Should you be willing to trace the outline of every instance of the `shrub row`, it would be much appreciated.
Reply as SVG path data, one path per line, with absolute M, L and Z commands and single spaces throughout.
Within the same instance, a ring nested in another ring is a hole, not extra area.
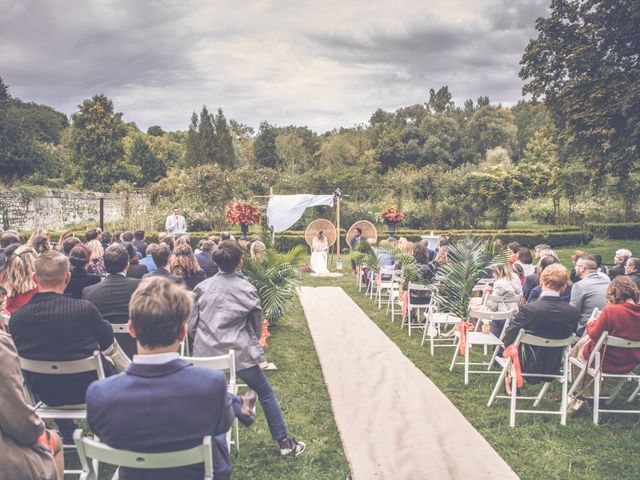
M 640 239 L 640 223 L 615 223 L 611 224 L 593 223 L 591 224 L 586 224 L 585 229 L 597 237 L 605 239 Z

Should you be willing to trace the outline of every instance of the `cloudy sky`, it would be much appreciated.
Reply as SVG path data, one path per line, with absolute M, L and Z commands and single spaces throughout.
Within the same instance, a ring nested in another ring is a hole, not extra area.
M 134 0 L 0 0 L 0 73 L 13 95 L 26 100 L 48 104 L 68 114 L 84 99 L 103 92 L 114 100 L 116 109 L 143 128 L 159 123 L 165 129 L 187 129 L 191 112 L 205 104 L 212 110 L 221 105 L 227 116 L 256 127 L 264 119 L 279 125 L 308 125 L 317 132 L 366 122 L 377 108 L 390 110 L 428 100 L 428 89 L 448 85 L 457 103 L 486 94 L 495 102 L 514 104 L 521 96 L 518 62 L 529 39 L 534 36 L 534 19 L 545 14 L 549 0 L 264 0 L 260 1 Z

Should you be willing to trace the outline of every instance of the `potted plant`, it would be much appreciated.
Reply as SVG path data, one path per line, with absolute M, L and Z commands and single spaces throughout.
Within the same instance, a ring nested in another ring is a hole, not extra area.
M 225 215 L 226 220 L 232 225 L 239 224 L 241 228 L 242 235 L 242 239 L 247 239 L 249 229 L 249 225 L 259 223 L 261 216 L 260 208 L 255 204 L 249 201 L 243 202 L 239 201 L 235 201 L 227 205 L 227 209 Z
M 378 219 L 384 223 L 389 227 L 387 232 L 392 239 L 396 233 L 396 228 L 397 224 L 402 222 L 405 215 L 402 209 L 398 207 L 394 206 L 386 206 L 378 215 Z

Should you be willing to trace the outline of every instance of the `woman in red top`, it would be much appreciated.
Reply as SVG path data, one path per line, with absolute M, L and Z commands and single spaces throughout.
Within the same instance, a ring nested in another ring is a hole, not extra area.
M 5 309 L 10 314 L 29 301 L 36 290 L 36 285 L 33 279 L 33 274 L 35 270 L 36 251 L 32 247 L 26 246 L 20 246 L 13 250 L 7 249 L 7 262 L 0 275 L 0 281 L 6 289 L 7 293 Z
M 638 302 L 640 292 L 633 280 L 625 276 L 618 276 L 612 281 L 607 290 L 606 297 L 606 305 L 598 318 L 587 323 L 586 330 L 589 338 L 582 352 L 583 360 L 586 361 L 603 332 L 607 331 L 608 335 L 634 341 L 640 341 L 640 306 Z M 605 351 L 602 368 L 605 373 L 628 373 L 640 364 L 640 350 L 611 347 L 607 347 Z

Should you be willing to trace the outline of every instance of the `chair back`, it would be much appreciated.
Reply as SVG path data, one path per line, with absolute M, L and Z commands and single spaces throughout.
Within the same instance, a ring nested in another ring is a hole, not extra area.
M 30 373 L 47 374 L 61 374 L 65 375 L 96 371 L 98 379 L 103 379 L 105 377 L 100 355 L 99 351 L 94 351 L 93 355 L 84 359 L 68 361 L 46 361 L 26 359 L 19 356 L 19 363 L 22 370 Z
M 491 301 L 499 304 L 514 303 L 518 303 L 521 297 L 520 295 L 508 294 L 510 295 L 500 295 L 488 294 L 486 298 L 487 301 Z
M 594 320 L 598 318 L 601 312 L 601 310 L 600 309 L 596 307 L 592 312 L 590 317 L 589 320 Z
M 471 309 L 469 312 L 469 316 L 472 318 L 476 318 L 480 320 L 485 320 L 489 321 L 498 320 L 508 320 L 512 318 L 515 314 L 515 310 L 510 310 L 502 312 L 496 312 L 481 310 L 477 310 Z
M 606 340 L 606 345 L 610 347 L 622 348 L 629 349 L 640 349 L 640 341 L 634 341 L 618 337 L 608 335 L 608 332 L 604 332 L 603 335 L 605 334 L 607 335 Z
M 408 287 L 409 294 L 413 293 L 424 292 L 432 292 L 433 288 L 430 286 L 417 283 L 413 282 L 409 282 Z
M 97 480 L 97 474 L 88 458 L 113 465 L 141 469 L 162 469 L 180 467 L 204 463 L 204 480 L 213 480 L 212 440 L 211 436 L 205 436 L 201 444 L 192 448 L 179 451 L 155 453 L 144 453 L 115 449 L 93 438 L 85 437 L 81 429 L 74 431 L 74 440 L 82 466 L 83 478 Z
M 194 364 L 192 365 L 214 370 L 218 370 L 229 374 L 229 388 L 235 388 L 236 384 L 236 367 L 234 349 L 229 349 L 229 354 L 211 357 L 183 357 L 184 360 Z
M 523 329 L 521 329 L 515 344 L 527 344 L 533 346 L 556 348 L 566 348 L 572 345 L 575 338 L 575 334 L 572 335 L 563 339 L 550 339 L 533 335 L 527 332 Z
M 125 324 L 112 324 L 112 329 L 114 334 L 119 333 L 117 334 L 124 333 L 128 334 L 129 330 L 128 323 L 123 323 Z

